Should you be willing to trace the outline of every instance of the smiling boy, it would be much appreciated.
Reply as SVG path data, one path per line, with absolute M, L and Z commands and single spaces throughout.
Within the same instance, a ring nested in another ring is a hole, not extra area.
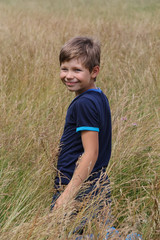
M 67 86 L 68 90 L 73 91 L 75 92 L 76 96 L 77 96 L 86 91 L 89 89 L 96 89 L 95 81 L 94 80 L 98 74 L 99 72 L 99 67 L 98 65 L 93 68 L 91 73 L 86 67 L 82 65 L 81 60 L 82 59 L 71 59 L 70 61 L 62 63 L 61 66 L 60 77 L 64 84 Z
M 107 98 L 101 89 L 97 88 L 95 82 L 100 69 L 100 46 L 98 42 L 91 38 L 85 37 L 75 37 L 67 42 L 62 48 L 59 55 L 60 67 L 60 78 L 70 92 L 75 92 L 76 96 L 70 105 L 67 112 L 63 135 L 62 135 L 60 143 L 61 148 L 59 154 L 57 168 L 57 174 L 55 178 L 55 184 L 56 192 L 53 197 L 51 209 L 55 209 L 65 205 L 70 202 L 73 198 L 80 201 L 83 200 L 84 195 L 79 195 L 79 190 L 83 182 L 92 181 L 90 188 L 83 194 L 89 194 L 93 189 L 99 179 L 100 179 L 101 173 L 105 173 L 111 154 L 111 117 L 109 104 Z M 108 178 L 106 174 L 106 181 Z

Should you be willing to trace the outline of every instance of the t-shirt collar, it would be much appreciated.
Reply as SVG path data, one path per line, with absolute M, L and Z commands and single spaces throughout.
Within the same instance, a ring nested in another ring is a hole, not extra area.
M 89 89 L 75 97 L 72 101 L 71 104 L 77 99 L 83 95 L 88 92 L 91 92 L 92 91 L 101 93 L 103 91 L 99 88 L 92 88 L 90 89 Z

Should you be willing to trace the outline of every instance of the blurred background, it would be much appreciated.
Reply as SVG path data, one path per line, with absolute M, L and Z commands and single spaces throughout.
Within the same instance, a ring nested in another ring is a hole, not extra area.
M 79 35 L 91 36 L 100 40 L 101 44 L 101 69 L 96 85 L 102 89 L 109 99 L 112 113 L 113 134 L 112 155 L 107 171 L 111 181 L 112 199 L 112 210 L 114 218 L 114 226 L 120 231 L 123 240 L 129 232 L 137 232 L 142 234 L 144 240 L 158 240 L 160 232 L 159 224 L 160 184 L 160 65 L 160 0 L 154 0 L 65 0 L 0 0 L 0 225 L 1 239 L 28 239 L 68 239 L 68 234 L 73 225 L 72 219 L 66 218 L 62 212 L 55 212 L 53 216 L 49 218 L 49 207 L 52 199 L 54 179 L 57 159 L 58 145 L 63 129 L 66 111 L 74 95 L 66 90 L 59 78 L 59 67 L 58 56 L 62 45 L 72 37 Z M 105 226 L 101 226 L 97 223 L 89 224 L 84 233 L 94 232 L 95 236 L 101 234 L 102 239 L 105 232 Z M 78 221 L 81 212 L 74 221 Z

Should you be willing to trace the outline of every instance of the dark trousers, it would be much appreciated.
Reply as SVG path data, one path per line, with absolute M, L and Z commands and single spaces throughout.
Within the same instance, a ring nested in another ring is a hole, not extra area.
M 84 201 L 85 203 L 86 209 L 85 213 L 86 212 L 81 220 L 80 224 L 76 227 L 72 233 L 76 233 L 81 234 L 83 233 L 83 229 L 87 223 L 88 219 L 92 219 L 96 217 L 96 219 L 99 219 L 103 224 L 105 220 L 106 222 L 106 210 L 108 211 L 110 207 L 111 199 L 109 184 L 110 183 L 107 175 L 105 169 L 102 169 L 102 170 L 98 172 L 91 175 L 84 183 L 82 187 L 75 197 L 76 202 L 79 207 L 76 210 L 72 215 L 73 217 L 77 215 L 81 210 L 81 206 Z M 51 207 L 51 212 L 54 207 L 56 201 L 59 197 L 65 188 L 64 184 L 63 186 L 56 186 L 56 190 L 52 200 Z M 91 212 L 87 210 L 92 209 L 94 210 Z M 89 216 L 88 214 L 87 212 L 89 212 Z

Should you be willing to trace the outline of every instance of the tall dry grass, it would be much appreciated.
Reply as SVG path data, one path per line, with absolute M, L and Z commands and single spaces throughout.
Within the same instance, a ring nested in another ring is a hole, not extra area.
M 14 240 L 21 239 L 67 239 L 69 231 L 78 222 L 86 208 L 85 204 L 83 209 L 75 219 L 70 219 L 70 213 L 72 206 L 50 215 L 49 208 L 53 191 L 53 182 L 57 158 L 57 148 L 62 131 L 67 108 L 74 95 L 66 91 L 59 79 L 58 55 L 62 44 L 71 37 L 78 35 L 87 35 L 99 38 L 102 46 L 101 72 L 96 85 L 101 88 L 109 98 L 112 112 L 113 132 L 113 144 L 112 157 L 107 171 L 110 177 L 112 192 L 112 211 L 114 218 L 114 224 L 120 232 L 123 240 L 130 231 L 137 231 L 143 235 L 143 239 L 150 240 L 158 240 L 160 233 L 159 221 L 160 175 L 160 152 L 159 115 L 160 107 L 159 103 L 160 95 L 160 22 L 159 18 L 160 10 L 160 2 L 155 0 L 131 1 L 121 0 L 107 1 L 101 0 L 83 1 L 45 0 L 22 1 L 0 0 L 0 7 L 0 203 L 1 209 L 0 214 L 1 240 L 10 239 Z M 100 235 L 102 239 L 106 228 L 94 221 L 89 221 L 86 233 L 94 232 L 95 236 Z

